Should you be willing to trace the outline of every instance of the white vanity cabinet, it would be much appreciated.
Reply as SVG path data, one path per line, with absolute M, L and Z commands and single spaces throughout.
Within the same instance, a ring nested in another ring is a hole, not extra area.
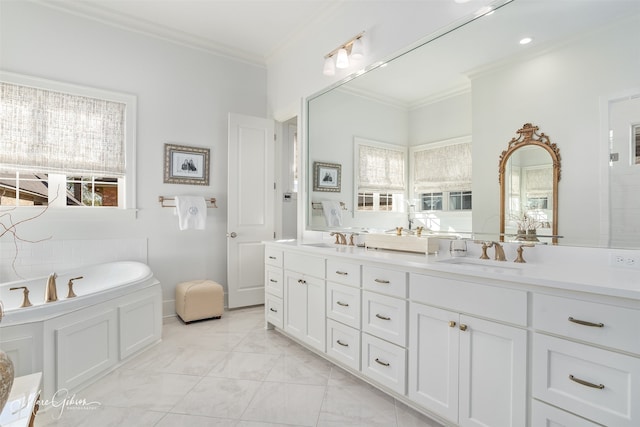
M 637 330 L 640 325 L 640 310 L 611 303 L 540 294 L 535 294 L 533 301 L 533 325 L 535 332 L 533 342 L 533 397 L 570 413 L 577 414 L 599 424 L 620 427 L 640 425 L 640 335 Z M 537 412 L 546 412 L 545 403 L 534 406 L 533 417 L 541 417 Z M 566 419 L 570 414 L 561 414 Z
M 325 258 L 292 251 L 284 251 L 284 330 L 293 337 L 324 353 L 325 349 L 326 314 L 325 305 Z
M 360 335 L 361 301 L 361 267 L 359 263 L 350 262 L 335 258 L 327 258 L 327 282 L 326 303 L 327 325 L 327 355 L 339 362 L 355 370 L 360 370 L 360 356 L 361 340 Z
M 408 394 L 411 399 L 426 408 L 457 424 L 473 426 L 527 426 L 527 336 L 526 325 L 527 293 L 420 274 L 411 274 L 410 279 L 410 315 L 409 366 L 408 370 L 409 386 Z M 491 317 L 496 322 L 478 318 L 473 314 Z M 522 328 L 503 323 L 522 324 Z M 514 307 L 522 313 L 517 316 Z M 492 308 L 486 308 L 487 301 Z M 508 307 L 503 310 L 500 305 Z
M 279 249 L 268 246 L 265 249 L 265 318 L 267 323 L 280 328 L 284 327 L 284 312 L 283 308 L 284 288 L 283 263 L 283 251 Z

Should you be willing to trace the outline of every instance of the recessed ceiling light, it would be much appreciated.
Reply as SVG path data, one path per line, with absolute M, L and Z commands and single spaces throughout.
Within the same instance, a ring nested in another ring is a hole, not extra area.
M 530 37 L 524 37 L 518 42 L 522 45 L 525 45 L 531 43 L 533 39 Z

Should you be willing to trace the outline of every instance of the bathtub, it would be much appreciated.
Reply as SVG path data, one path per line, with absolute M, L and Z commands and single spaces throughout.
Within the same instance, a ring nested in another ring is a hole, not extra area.
M 45 303 L 45 292 L 48 276 L 0 284 L 0 298 L 4 306 L 4 316 L 0 321 L 0 346 L 13 360 L 17 376 L 38 372 L 43 372 L 43 395 L 45 399 L 60 390 L 75 391 L 85 387 L 129 358 L 160 341 L 162 325 L 162 294 L 161 285 L 147 265 L 139 262 L 120 261 L 90 266 L 59 272 L 56 279 L 57 301 Z M 21 308 L 23 291 L 9 288 L 27 286 L 32 307 Z M 67 298 L 69 279 L 79 277 L 72 283 L 76 297 Z
M 4 316 L 0 321 L 0 327 L 44 320 L 65 314 L 73 311 L 105 300 L 114 298 L 151 285 L 156 281 L 149 267 L 144 263 L 129 261 L 121 261 L 88 266 L 58 273 L 56 280 L 58 301 L 45 303 L 45 289 L 47 284 L 48 276 L 16 281 L 0 284 L 0 299 L 4 306 Z M 21 308 L 23 297 L 23 290 L 10 290 L 10 288 L 26 286 L 29 290 L 29 297 L 32 307 Z M 82 279 L 74 280 L 73 287 L 74 292 L 77 296 L 73 298 L 67 298 L 69 279 L 82 276 Z

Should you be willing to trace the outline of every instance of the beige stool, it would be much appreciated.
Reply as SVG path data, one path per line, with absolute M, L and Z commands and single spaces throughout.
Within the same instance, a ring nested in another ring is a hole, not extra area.
M 175 303 L 177 315 L 186 323 L 197 320 L 213 318 L 220 318 L 224 311 L 224 296 L 223 287 L 219 284 L 210 280 L 196 280 L 181 283 L 176 286 L 176 294 Z

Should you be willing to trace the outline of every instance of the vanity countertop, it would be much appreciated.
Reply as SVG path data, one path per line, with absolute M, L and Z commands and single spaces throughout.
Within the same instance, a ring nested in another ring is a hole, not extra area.
M 470 276 L 495 281 L 529 285 L 545 288 L 561 289 L 615 297 L 627 298 L 640 301 L 640 269 L 619 267 L 592 263 L 587 260 L 576 262 L 575 256 L 570 259 L 557 259 L 553 262 L 531 262 L 519 264 L 508 261 L 479 260 L 477 255 L 471 253 L 466 257 L 453 259 L 446 250 L 434 255 L 370 249 L 362 247 L 339 245 L 324 242 L 310 242 L 294 240 L 264 242 L 284 248 L 292 248 L 320 256 L 347 256 L 351 259 L 388 264 L 396 267 L 404 267 L 410 272 L 424 273 L 435 272 Z M 556 247 L 542 247 L 543 251 L 554 251 Z

